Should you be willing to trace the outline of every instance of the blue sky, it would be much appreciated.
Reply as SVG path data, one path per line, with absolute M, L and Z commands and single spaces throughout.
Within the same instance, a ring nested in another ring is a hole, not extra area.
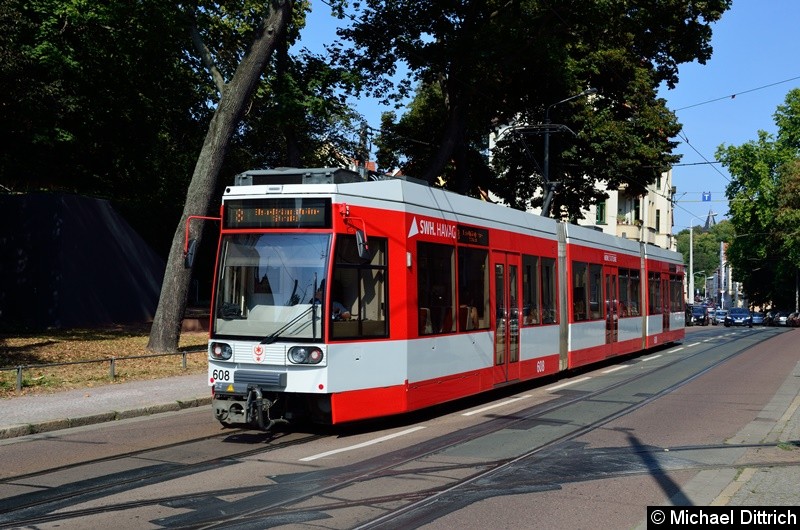
M 741 145 L 756 138 L 759 130 L 776 133 L 773 115 L 789 91 L 800 86 L 800 47 L 795 36 L 800 23 L 800 0 L 733 0 L 733 5 L 712 28 L 713 56 L 704 66 L 696 63 L 681 65 L 678 86 L 673 90 L 662 89 L 661 93 L 684 126 L 676 153 L 683 155 L 681 163 L 673 168 L 673 184 L 677 189 L 673 233 L 678 232 L 692 225 L 704 224 L 710 210 L 717 213 L 717 221 L 724 219 L 728 209 L 724 193 L 731 176 L 718 164 L 712 164 L 718 145 Z M 330 10 L 324 2 L 317 0 L 312 5 L 314 9 L 302 34 L 302 45 L 319 52 L 323 44 L 334 39 L 337 20 L 330 16 Z M 380 114 L 384 110 L 369 100 L 363 100 L 357 105 L 372 127 L 378 127 Z M 711 202 L 702 202 L 703 192 L 711 192 Z
M 673 168 L 673 184 L 677 189 L 673 233 L 704 222 L 710 210 L 718 213 L 717 220 L 722 220 L 727 212 L 724 190 L 730 179 L 729 173 L 718 164 L 712 164 L 717 147 L 722 144 L 737 146 L 756 139 L 758 130 L 776 133 L 773 115 L 789 91 L 800 86 L 800 49 L 796 36 L 800 18 L 800 0 L 734 0 L 732 8 L 713 26 L 713 57 L 704 65 L 694 64 L 681 65 L 678 86 L 673 90 L 663 90 L 661 94 L 684 126 L 677 152 L 684 155 L 679 165 Z M 702 192 L 711 192 L 712 202 L 702 202 Z

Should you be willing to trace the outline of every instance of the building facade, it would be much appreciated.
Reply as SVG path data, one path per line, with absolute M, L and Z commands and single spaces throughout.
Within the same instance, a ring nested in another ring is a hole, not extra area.
M 592 226 L 612 235 L 640 241 L 671 250 L 676 250 L 677 244 L 676 239 L 672 232 L 673 226 L 673 200 L 676 190 L 672 185 L 672 174 L 671 170 L 662 174 L 655 183 L 647 188 L 647 195 L 637 196 L 626 193 L 627 187 L 623 186 L 617 191 L 607 191 L 609 197 L 603 202 L 584 210 L 584 218 L 577 223 L 583 226 Z

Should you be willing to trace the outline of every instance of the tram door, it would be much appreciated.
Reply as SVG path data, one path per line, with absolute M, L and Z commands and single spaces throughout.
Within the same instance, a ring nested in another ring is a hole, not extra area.
M 618 342 L 618 314 L 619 310 L 618 285 L 618 280 L 617 269 L 606 269 L 604 274 L 605 278 L 606 328 L 606 344 L 612 344 Z
M 663 331 L 668 331 L 670 328 L 670 301 L 671 303 L 669 276 L 667 275 L 662 275 L 661 280 L 661 299 L 662 327 Z
M 494 383 L 499 384 L 512 380 L 519 379 L 520 324 L 519 317 L 521 315 L 519 289 L 520 255 L 494 251 L 492 255 L 494 271 L 494 329 L 495 333 L 494 352 Z

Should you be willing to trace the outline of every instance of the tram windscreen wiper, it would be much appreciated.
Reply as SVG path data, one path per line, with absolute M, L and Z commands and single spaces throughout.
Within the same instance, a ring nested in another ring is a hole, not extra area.
M 271 344 L 285 331 L 300 320 L 309 313 L 313 311 L 315 306 L 313 303 L 311 306 L 293 318 L 277 330 L 263 339 L 259 344 Z

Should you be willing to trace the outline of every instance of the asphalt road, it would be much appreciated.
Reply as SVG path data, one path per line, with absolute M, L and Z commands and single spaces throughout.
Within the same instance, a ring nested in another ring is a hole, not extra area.
M 794 330 L 689 328 L 685 342 L 558 380 L 550 380 L 412 416 L 340 429 L 274 434 L 221 429 L 206 406 L 23 437 L 0 445 L 0 456 L 6 464 L 0 483 L 0 526 L 30 524 L 68 528 L 114 526 L 123 528 L 204 526 L 230 528 L 276 527 L 285 528 L 454 528 L 631 528 L 643 525 L 647 506 L 668 504 L 693 505 L 746 502 L 746 488 L 731 489 L 742 476 L 754 477 L 769 469 L 775 482 L 781 470 L 800 470 L 800 455 L 771 439 L 778 419 L 786 415 L 788 404 L 778 411 L 777 401 L 797 400 L 785 385 L 800 362 Z M 787 492 L 796 490 L 796 478 L 788 478 Z

